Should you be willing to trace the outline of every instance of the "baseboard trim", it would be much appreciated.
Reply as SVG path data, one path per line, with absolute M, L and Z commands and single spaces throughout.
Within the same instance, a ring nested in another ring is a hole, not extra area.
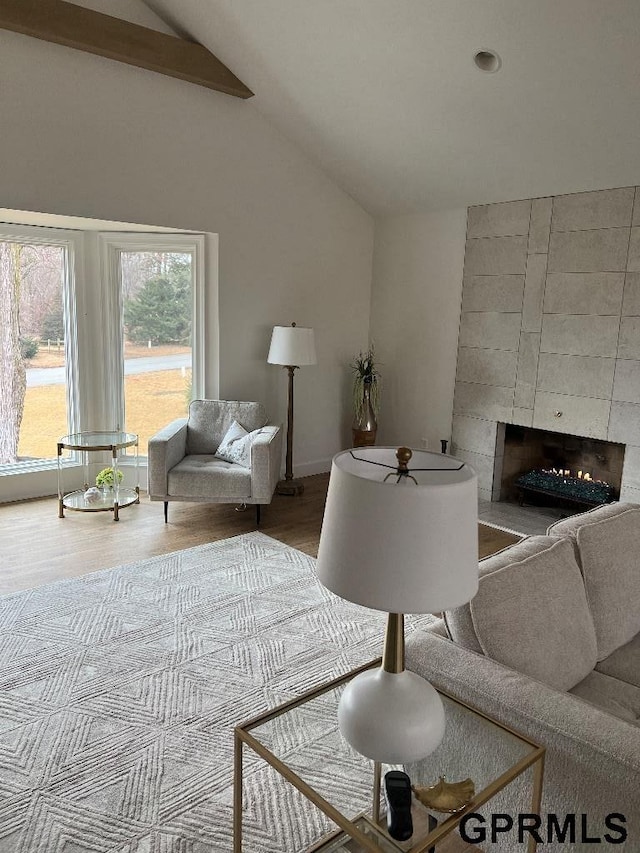
M 330 472 L 332 459 L 329 458 L 312 462 L 298 464 L 294 464 L 294 477 L 301 477 Z

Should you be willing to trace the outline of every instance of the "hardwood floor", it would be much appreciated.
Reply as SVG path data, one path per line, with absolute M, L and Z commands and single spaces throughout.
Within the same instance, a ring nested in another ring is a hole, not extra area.
M 75 576 L 229 537 L 255 530 L 255 507 L 248 507 L 245 512 L 236 512 L 234 505 L 214 505 L 173 502 L 169 504 L 169 524 L 164 524 L 162 503 L 149 501 L 146 495 L 141 495 L 140 504 L 120 510 L 118 523 L 113 522 L 111 513 L 94 513 L 66 512 L 64 520 L 57 517 L 57 498 L 46 498 L 0 505 L 0 594 L 35 587 L 58 579 Z M 305 493 L 298 497 L 275 496 L 271 504 L 263 508 L 260 531 L 304 552 L 316 557 L 328 482 L 328 473 L 304 478 Z M 518 539 L 510 534 L 482 525 L 479 529 L 480 556 L 495 552 Z

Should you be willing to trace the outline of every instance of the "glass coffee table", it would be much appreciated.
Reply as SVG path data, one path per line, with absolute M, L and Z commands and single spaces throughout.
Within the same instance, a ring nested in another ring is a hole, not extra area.
M 483 732 L 491 728 L 491 738 L 500 737 L 501 756 L 488 755 L 483 778 L 474 778 L 475 796 L 458 812 L 447 814 L 426 808 L 414 798 L 413 813 L 414 833 L 409 842 L 393 841 L 386 832 L 386 822 L 381 812 L 381 765 L 356 753 L 341 736 L 337 727 L 337 705 L 345 684 L 358 673 L 381 664 L 378 659 L 237 726 L 234 731 L 234 786 L 233 805 L 234 853 L 243 852 L 243 810 L 265 793 L 264 781 L 247 790 L 256 767 L 255 752 L 283 779 L 272 784 L 291 785 L 329 819 L 319 837 L 310 838 L 305 826 L 296 836 L 296 853 L 326 853 L 372 851 L 388 853 L 427 853 L 457 828 L 465 815 L 475 812 L 524 772 L 532 768 L 530 814 L 540 814 L 545 749 L 440 690 L 448 721 L 455 718 L 456 726 L 448 726 L 442 746 L 419 766 L 427 766 L 430 778 L 422 781 L 412 777 L 413 784 L 432 785 L 443 775 L 451 782 L 461 781 L 448 776 L 448 761 L 453 750 L 461 751 L 470 736 L 482 743 Z M 528 853 L 537 850 L 534 836 L 528 840 Z M 253 853 L 253 846 L 246 845 L 243 853 Z M 272 827 L 275 839 L 279 828 L 276 821 Z M 463 739 L 455 732 L 465 731 Z

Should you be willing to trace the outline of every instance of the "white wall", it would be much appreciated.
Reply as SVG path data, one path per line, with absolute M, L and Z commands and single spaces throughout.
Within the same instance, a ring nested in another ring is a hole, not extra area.
M 434 213 L 392 217 L 376 221 L 371 322 L 371 337 L 382 365 L 383 387 L 378 443 L 422 447 L 426 438 L 429 449 L 440 451 L 440 438 L 450 440 L 462 285 L 466 224 L 466 209 Z
M 254 101 L 242 101 L 187 83 L 2 30 L 0 37 L 1 74 L 0 207 L 150 224 L 219 233 L 220 397 L 263 400 L 273 418 L 286 419 L 286 382 L 284 372 L 265 363 L 272 325 L 294 322 L 315 327 L 319 365 L 300 370 L 296 377 L 295 466 L 299 475 L 327 469 L 330 456 L 348 443 L 351 414 L 346 365 L 368 337 L 374 221 L 315 165 L 262 118 Z

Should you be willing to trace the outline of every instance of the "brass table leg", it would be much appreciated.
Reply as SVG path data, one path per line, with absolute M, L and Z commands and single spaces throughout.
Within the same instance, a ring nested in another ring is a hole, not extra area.
M 242 853 L 242 748 L 243 746 L 241 738 L 234 732 L 234 777 L 233 816 L 233 853 Z

